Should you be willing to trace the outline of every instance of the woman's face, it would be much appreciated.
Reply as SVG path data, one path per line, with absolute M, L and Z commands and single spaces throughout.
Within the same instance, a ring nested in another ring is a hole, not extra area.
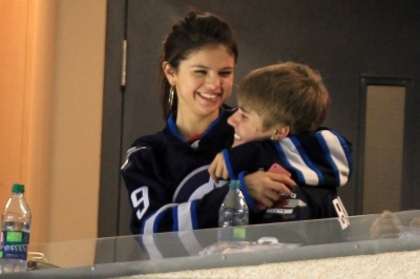
M 177 71 L 175 72 L 165 70 L 166 76 L 171 84 L 176 86 L 176 90 L 178 98 L 178 116 L 187 117 L 192 117 L 196 116 L 205 117 L 213 114 L 217 114 L 220 107 L 230 96 L 232 91 L 234 72 L 234 56 L 230 54 L 225 46 L 220 45 L 214 47 L 202 49 L 191 53 L 185 60 L 181 61 Z

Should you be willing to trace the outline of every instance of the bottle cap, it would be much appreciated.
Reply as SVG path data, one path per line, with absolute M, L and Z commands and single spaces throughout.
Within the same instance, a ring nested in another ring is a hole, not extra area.
M 240 189 L 241 185 L 239 181 L 237 180 L 231 180 L 229 184 L 229 187 L 235 189 Z
M 24 185 L 19 183 L 16 183 L 12 185 L 12 192 L 15 193 L 24 193 Z

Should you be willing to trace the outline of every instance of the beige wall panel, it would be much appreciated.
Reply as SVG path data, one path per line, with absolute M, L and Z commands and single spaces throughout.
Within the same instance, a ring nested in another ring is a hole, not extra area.
M 10 194 L 11 183 L 18 181 L 25 183 L 27 191 L 25 195 L 33 213 L 31 243 L 47 242 L 96 237 L 97 225 L 101 130 L 106 10 L 106 0 L 22 0 L 16 1 L 0 0 L 0 132 L 2 136 L 0 140 L 0 202 L 2 208 Z M 93 250 L 84 252 L 84 256 L 92 260 Z
M 27 56 L 26 63 L 24 131 L 23 138 L 22 176 L 27 186 L 27 197 L 33 216 L 31 235 L 31 243 L 47 242 L 49 222 L 47 213 L 50 209 L 50 176 L 51 168 L 52 130 L 55 63 L 55 36 L 56 0 L 31 0 L 29 6 Z
M 404 126 L 405 87 L 393 86 L 368 86 L 367 92 L 365 146 L 364 163 L 363 210 L 363 214 L 381 213 L 385 209 L 393 211 L 400 211 L 403 152 Z
M 11 186 L 13 182 L 22 182 L 21 171 L 22 141 L 24 98 L 25 62 L 26 41 L 27 29 L 27 1 L 22 0 L 16 1 L 4 0 L 0 0 L 0 136 L 0 206 L 2 210 L 11 192 Z
M 58 4 L 56 74 L 54 96 L 53 138 L 51 184 L 51 210 L 49 211 L 50 223 L 49 240 L 54 241 L 97 237 L 97 227 L 100 155 L 104 57 L 106 10 L 106 0 L 59 0 Z

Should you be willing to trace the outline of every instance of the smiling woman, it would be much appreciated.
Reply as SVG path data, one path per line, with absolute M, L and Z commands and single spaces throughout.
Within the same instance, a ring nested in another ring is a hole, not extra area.
M 225 46 L 220 45 L 211 48 L 207 48 L 199 50 L 190 54 L 187 59 L 181 62 L 178 69 L 173 68 L 167 61 L 163 62 L 163 69 L 166 77 L 172 88 L 176 88 L 174 97 L 178 100 L 177 114 L 176 123 L 180 133 L 187 140 L 198 134 L 202 134 L 209 124 L 218 117 L 220 106 L 230 97 L 232 89 L 235 59 Z M 193 126 L 188 123 L 197 123 Z
M 131 224 L 132 234 L 185 230 L 216 227 L 218 209 L 227 191 L 226 182 L 217 184 L 209 178 L 206 167 L 220 150 L 231 145 L 233 140 L 233 130 L 227 124 L 227 118 L 231 113 L 221 108 L 226 100 L 230 97 L 233 83 L 234 69 L 238 54 L 237 47 L 231 28 L 224 20 L 215 15 L 207 13 L 190 12 L 187 16 L 175 24 L 165 42 L 161 65 L 161 80 L 162 84 L 161 101 L 167 125 L 162 132 L 137 139 L 129 150 L 127 161 L 122 169 L 122 174 L 128 191 L 133 213 Z
M 218 210 L 228 190 L 227 181 L 216 182 L 210 176 L 207 169 L 217 153 L 232 145 L 234 136 L 232 127 L 228 125 L 227 120 L 234 110 L 224 104 L 231 94 L 233 85 L 234 69 L 238 54 L 236 42 L 230 27 L 223 19 L 213 14 L 207 13 L 190 12 L 187 16 L 178 21 L 173 27 L 165 42 L 161 64 L 161 103 L 167 124 L 163 131 L 153 135 L 140 137 L 131 146 L 127 153 L 127 161 L 123 164 L 122 173 L 128 192 L 132 211 L 131 230 L 132 234 L 144 234 L 160 232 L 210 228 L 218 226 Z M 289 177 L 281 175 L 277 177 L 267 175 L 263 172 L 257 172 L 246 176 L 242 187 L 277 187 L 283 190 L 296 184 Z

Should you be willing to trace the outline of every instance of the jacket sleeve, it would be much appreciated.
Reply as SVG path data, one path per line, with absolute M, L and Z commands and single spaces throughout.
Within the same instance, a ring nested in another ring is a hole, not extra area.
M 351 144 L 340 135 L 332 130 L 323 129 L 316 132 L 311 132 L 288 136 L 281 141 L 274 141 L 268 140 L 249 142 L 234 148 L 222 150 L 224 157 L 230 176 L 235 178 L 242 170 L 251 173 L 261 168 L 267 170 L 273 163 L 277 162 L 289 171 L 298 185 L 318 186 L 333 189 L 347 184 L 350 177 L 353 165 L 351 151 Z
M 161 232 L 180 231 L 213 227 L 217 227 L 218 215 L 218 210 L 228 190 L 226 182 L 219 183 L 214 189 L 198 199 L 182 203 L 176 203 L 172 202 L 173 192 L 165 183 L 165 180 L 160 178 L 155 168 L 152 160 L 153 152 L 152 148 L 147 146 L 129 148 L 127 155 L 127 160 L 121 168 L 122 175 L 126 188 L 128 192 L 128 196 L 132 210 L 132 215 L 130 228 L 133 234 L 144 234 Z
M 274 145 L 270 141 L 264 140 L 266 141 L 254 141 L 246 143 L 230 149 L 225 149 L 222 151 L 224 158 L 229 174 L 232 179 L 238 179 L 238 174 L 244 171 L 248 173 L 252 173 L 259 170 L 266 170 L 275 162 L 280 162 Z

